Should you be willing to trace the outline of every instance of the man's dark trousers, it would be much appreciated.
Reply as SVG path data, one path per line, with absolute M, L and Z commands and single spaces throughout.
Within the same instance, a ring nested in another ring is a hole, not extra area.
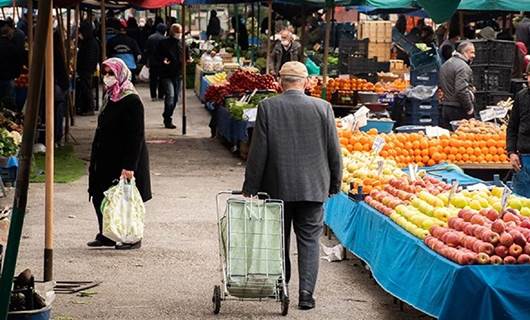
M 157 66 L 151 66 L 149 70 L 149 77 L 150 95 L 152 99 L 153 99 L 157 98 L 157 93 L 158 91 L 158 99 L 162 99 L 164 95 L 160 76 L 160 71 L 161 67 Z
M 291 274 L 290 261 L 289 257 L 290 245 L 291 225 L 293 226 L 297 241 L 299 276 L 299 291 L 305 290 L 311 293 L 314 292 L 319 267 L 320 251 L 320 239 L 323 228 L 323 212 L 322 203 L 318 202 L 285 202 L 284 207 L 285 255 L 286 253 L 286 281 L 289 282 Z

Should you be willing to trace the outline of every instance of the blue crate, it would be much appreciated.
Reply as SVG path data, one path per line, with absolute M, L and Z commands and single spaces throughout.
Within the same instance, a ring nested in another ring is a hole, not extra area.
M 409 113 L 413 114 L 419 112 L 423 112 L 438 113 L 439 108 L 439 104 L 437 100 L 433 98 L 431 99 L 424 100 L 420 100 L 412 98 L 408 98 L 407 101 L 405 109 L 407 113 Z
M 429 126 L 434 126 L 438 125 L 439 121 L 439 113 L 437 112 L 417 112 L 412 114 L 408 113 L 406 114 L 404 120 L 404 124 L 406 125 Z
M 361 131 L 366 132 L 374 128 L 380 133 L 391 133 L 394 125 L 396 121 L 388 120 L 367 120 L 367 125 L 361 128 Z
M 425 86 L 438 86 L 438 72 L 437 70 L 429 71 L 417 72 L 419 71 L 412 70 L 410 74 L 410 81 L 412 86 L 424 85 Z

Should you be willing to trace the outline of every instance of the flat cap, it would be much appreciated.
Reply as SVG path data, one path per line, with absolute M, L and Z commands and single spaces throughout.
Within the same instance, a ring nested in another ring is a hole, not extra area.
M 280 76 L 289 76 L 305 78 L 308 77 L 308 73 L 307 69 L 305 65 L 297 61 L 291 61 L 284 64 L 279 72 Z

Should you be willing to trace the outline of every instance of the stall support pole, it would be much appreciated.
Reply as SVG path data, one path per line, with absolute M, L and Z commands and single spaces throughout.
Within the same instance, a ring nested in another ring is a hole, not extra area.
M 46 136 L 45 173 L 45 238 L 44 261 L 44 282 L 53 280 L 53 238 L 54 226 L 53 222 L 54 216 L 54 186 L 53 182 L 54 176 L 54 89 L 54 81 L 53 36 L 52 15 L 50 10 L 49 18 L 50 20 L 47 37 L 46 58 L 45 94 L 46 104 Z
M 105 2 L 106 1 L 102 0 L 100 4 L 101 16 L 101 53 L 102 61 L 106 60 L 106 13 Z
M 73 70 L 71 67 L 72 56 L 71 49 L 71 8 L 66 8 L 67 12 L 66 37 L 66 61 L 67 71 L 68 77 L 70 84 L 75 80 L 75 73 L 72 74 Z M 67 93 L 67 109 L 65 115 L 65 131 L 64 140 L 67 144 L 69 140 L 70 126 L 70 114 L 73 108 L 74 101 L 72 98 L 71 89 L 69 89 Z M 71 88 L 76 86 L 74 84 Z
M 187 70 L 186 72 L 187 66 L 187 53 L 186 55 L 187 50 L 185 40 L 186 13 L 186 6 L 182 3 L 182 37 L 181 41 L 182 49 L 182 82 L 181 86 L 182 94 L 182 135 L 186 135 L 187 131 L 187 125 L 186 104 L 186 90 Z M 191 28 L 190 31 L 191 33 Z
M 240 55 L 241 55 L 239 43 L 239 27 L 240 19 L 238 9 L 238 5 L 236 4 L 234 4 L 235 22 L 235 43 L 237 62 L 239 65 L 240 61 Z
M 323 80 L 322 93 L 322 97 L 325 101 L 327 98 L 327 94 L 328 70 L 329 72 L 328 65 L 329 48 L 331 25 L 331 11 L 334 10 L 333 1 L 326 1 L 326 3 L 331 2 L 331 6 L 327 6 L 325 18 L 326 19 L 325 32 L 324 48 L 323 67 Z
M 27 2 L 27 18 L 28 38 L 28 65 L 31 65 L 31 60 L 33 49 L 33 1 L 31 0 Z
M 72 58 L 73 75 L 74 81 L 76 76 L 77 68 L 77 53 L 79 33 L 80 11 L 80 6 L 78 3 L 75 8 L 74 15 L 74 22 L 76 27 L 75 32 L 73 39 L 74 42 Z M 76 112 L 75 105 L 73 102 L 69 120 L 72 126 L 76 125 L 75 124 L 75 116 Z M 71 98 L 75 103 L 76 92 L 76 87 L 75 84 L 71 94 Z M 90 9 L 90 17 L 92 12 Z M 100 89 L 96 87 L 96 91 Z M 90 19 L 91 22 L 91 18 Z
M 11 293 L 12 283 L 14 276 L 26 210 L 31 162 L 32 152 L 35 135 L 39 104 L 41 95 L 41 82 L 43 74 L 43 64 L 46 45 L 46 37 L 36 37 L 32 62 L 30 69 L 28 98 L 24 120 L 24 130 L 19 155 L 20 166 L 17 178 L 12 212 L 12 216 L 2 273 L 0 281 L 0 320 L 7 320 L 7 315 Z M 39 14 L 37 20 L 37 25 L 36 34 L 42 34 L 47 30 L 50 23 L 49 18 L 46 14 Z M 39 1 L 39 10 L 41 13 L 50 12 L 52 7 L 51 1 Z
M 460 37 L 463 38 L 464 36 L 464 13 L 462 11 L 458 11 L 459 19 L 459 29 Z
M 272 0 L 268 0 L 268 18 L 267 43 L 266 64 L 266 72 L 268 75 L 271 71 L 270 69 L 271 59 L 271 37 L 273 36 L 272 31 Z

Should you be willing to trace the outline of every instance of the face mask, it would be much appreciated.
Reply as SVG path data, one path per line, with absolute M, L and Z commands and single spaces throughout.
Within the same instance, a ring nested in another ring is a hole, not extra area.
M 117 81 L 117 79 L 112 75 L 105 75 L 103 79 L 103 81 L 104 85 L 108 88 L 112 87 Z
M 181 33 L 175 33 L 174 36 L 175 39 L 181 39 L 182 35 Z
M 53 27 L 55 30 L 58 26 L 58 22 L 59 21 L 55 20 L 53 22 Z
M 284 47 L 288 47 L 290 45 L 290 41 L 288 40 L 282 40 L 281 43 Z

